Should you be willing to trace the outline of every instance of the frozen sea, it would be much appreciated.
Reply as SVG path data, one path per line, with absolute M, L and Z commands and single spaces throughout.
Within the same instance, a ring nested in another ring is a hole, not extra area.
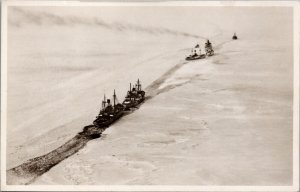
M 99 110 L 103 95 L 112 95 L 114 88 L 120 101 L 122 101 L 129 87 L 129 82 L 134 83 L 139 77 L 143 86 L 153 96 L 133 113 L 122 118 L 103 133 L 101 138 L 90 141 L 87 146 L 74 155 L 66 159 L 33 182 L 34 185 L 211 185 L 292 185 L 292 179 L 293 53 L 292 14 L 289 8 L 268 8 L 180 7 L 105 7 L 87 7 L 83 8 L 69 7 L 11 7 L 8 11 L 8 70 L 7 169 L 14 167 L 29 159 L 46 153 L 60 146 L 93 121 Z M 190 53 L 190 48 L 199 42 L 202 47 L 207 38 L 211 41 L 215 50 L 215 55 L 206 59 L 188 62 L 183 59 Z M 231 37 L 235 31 L 240 39 L 232 42 Z M 151 86 L 154 81 L 160 84 L 156 87 Z

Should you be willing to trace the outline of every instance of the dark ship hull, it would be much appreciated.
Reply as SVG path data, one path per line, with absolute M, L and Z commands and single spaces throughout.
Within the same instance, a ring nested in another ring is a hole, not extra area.
M 210 56 L 214 55 L 214 50 L 213 50 L 211 42 L 208 40 L 207 41 L 205 44 L 205 48 L 206 56 Z
M 123 102 L 124 110 L 128 111 L 132 109 L 133 108 L 139 107 L 137 106 L 140 104 L 145 100 L 144 97 L 138 100 L 132 101 L 128 103 Z
M 133 108 L 138 108 L 136 107 L 144 101 L 145 93 L 146 92 L 141 89 L 141 85 L 139 79 L 138 80 L 136 86 L 133 88 L 131 88 L 131 84 L 130 82 L 130 87 L 126 97 L 122 104 L 124 106 L 124 110 L 128 111 L 132 109 Z
M 95 126 L 100 128 L 101 127 L 107 127 L 123 116 L 124 112 L 122 111 L 117 112 L 119 113 L 115 113 L 113 117 L 108 117 L 108 118 L 103 120 L 103 119 L 100 118 L 102 117 L 98 117 L 96 120 L 95 119 L 93 123 Z
M 213 56 L 214 55 L 214 51 L 209 51 L 205 54 L 208 56 Z
M 94 125 L 99 128 L 103 127 L 107 127 L 110 125 L 122 116 L 124 111 L 124 106 L 121 104 L 117 102 L 115 91 L 114 90 L 113 99 L 113 105 L 111 105 L 110 100 L 111 99 L 107 99 L 107 102 L 104 95 L 104 99 L 102 102 L 102 109 L 101 109 L 99 114 L 93 122 Z
M 205 58 L 205 54 L 201 54 L 201 55 L 194 56 L 190 56 L 186 57 L 186 60 L 196 60 Z
M 106 98 L 104 94 L 104 99 L 102 102 L 102 108 L 99 113 L 99 114 L 93 122 L 93 125 L 98 128 L 106 128 L 108 127 L 124 115 L 126 110 L 133 108 L 135 108 L 141 103 L 144 101 L 144 97 L 145 93 L 141 88 L 141 85 L 138 78 L 138 80 L 136 85 L 137 86 L 132 89 L 131 90 L 131 85 L 130 83 L 130 88 L 126 97 L 122 104 L 118 102 L 114 89 L 113 100 L 113 106 L 110 102 L 110 98 L 106 100 Z M 91 135 L 95 135 L 93 132 L 93 127 L 91 128 L 88 127 L 87 130 L 90 130 Z
M 235 32 L 232 38 L 233 40 L 237 40 L 238 38 Z

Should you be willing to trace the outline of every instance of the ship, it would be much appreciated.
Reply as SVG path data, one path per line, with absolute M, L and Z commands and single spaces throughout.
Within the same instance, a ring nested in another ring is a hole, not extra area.
M 238 38 L 235 32 L 232 38 L 233 40 L 237 40 Z
M 145 91 L 142 90 L 142 84 L 141 86 L 140 82 L 138 78 L 136 85 L 132 87 L 130 82 L 130 87 L 125 98 L 125 99 L 122 103 L 126 111 L 133 109 L 131 108 L 136 108 L 139 104 L 143 102 L 145 98 Z
M 107 127 L 117 120 L 118 119 L 123 116 L 124 110 L 124 106 L 117 101 L 115 90 L 114 89 L 113 99 L 113 103 L 112 105 L 110 99 L 105 100 L 107 99 L 106 98 L 104 94 L 104 99 L 102 102 L 102 107 L 99 113 L 99 114 L 93 122 L 94 125 L 99 128 L 103 127 Z
M 210 56 L 214 55 L 214 50 L 213 50 L 211 42 L 208 40 L 207 41 L 205 44 L 205 51 L 207 56 Z
M 198 44 L 191 50 L 191 54 L 187 57 L 186 56 L 186 60 L 194 60 L 201 59 L 206 57 L 205 54 L 201 54 L 201 50 L 199 44 Z

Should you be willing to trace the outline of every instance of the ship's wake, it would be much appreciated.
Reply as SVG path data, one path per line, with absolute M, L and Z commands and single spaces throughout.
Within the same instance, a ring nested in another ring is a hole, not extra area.
M 162 84 L 178 70 L 183 66 L 189 62 L 184 61 L 179 63 L 170 69 L 166 72 L 160 77 L 148 86 L 146 87 L 145 91 L 147 92 L 148 98 L 151 98 L 160 93 L 161 93 L 161 90 L 159 89 Z
M 24 163 L 18 166 L 7 171 L 7 184 L 28 184 L 32 183 L 35 179 L 43 174 L 60 162 L 65 159 L 79 151 L 82 147 L 83 148 L 90 139 L 90 138 L 83 135 L 77 134 L 77 135 L 58 148 L 44 155 L 31 159 Z
M 85 146 L 88 141 L 97 138 L 101 137 L 101 133 L 105 130 L 105 128 L 99 129 L 92 125 L 89 125 L 84 128 L 82 132 L 79 133 L 74 137 L 58 148 L 44 155 L 31 159 L 24 163 L 18 166 L 11 169 L 7 170 L 7 184 L 24 184 L 26 185 L 31 183 L 40 176 L 65 159 L 69 157 L 77 152 Z M 188 62 L 181 62 L 176 65 L 170 69 L 145 89 L 147 93 L 145 100 L 150 99 L 159 94 L 167 91 L 176 87 L 183 85 L 171 85 L 164 88 L 160 90 L 160 86 L 179 69 Z M 124 115 L 128 115 L 136 110 L 133 110 Z

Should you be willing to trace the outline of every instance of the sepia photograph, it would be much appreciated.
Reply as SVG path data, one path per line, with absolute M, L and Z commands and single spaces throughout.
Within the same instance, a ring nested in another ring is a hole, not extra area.
M 2 1 L 1 22 L 1 190 L 14 191 L 75 191 L 260 191 L 299 191 L 299 185 L 299 18 L 299 1 L 276 2 L 268 1 L 255 2 L 237 1 L 188 1 L 127 2 L 17 1 Z

